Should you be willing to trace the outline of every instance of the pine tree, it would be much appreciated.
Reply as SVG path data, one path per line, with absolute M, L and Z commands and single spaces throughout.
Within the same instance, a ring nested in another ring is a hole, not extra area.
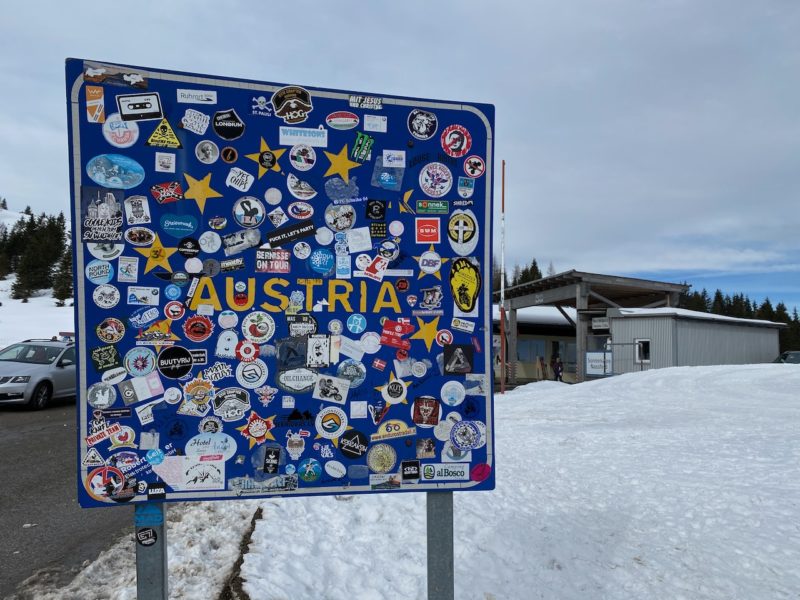
M 770 321 L 775 321 L 775 312 L 771 303 L 767 296 L 759 307 L 755 317 L 758 319 Z
M 710 311 L 711 313 L 719 315 L 725 315 L 725 300 L 721 290 L 717 289 L 715 292 L 713 300 L 711 304 Z
M 548 265 L 547 272 L 547 276 L 549 277 L 557 274 L 554 266 L 552 260 L 551 260 Z
M 1 199 L 0 197 L 0 209 L 4 210 L 8 210 L 8 207 L 6 198 L 2 197 Z
M 57 301 L 57 306 L 64 306 L 67 299 L 73 296 L 72 254 L 70 247 L 66 247 L 59 262 L 54 278 L 53 289 L 53 296 Z
M 531 263 L 529 270 L 530 278 L 531 276 L 531 281 L 535 281 L 542 278 L 542 274 L 538 266 L 536 259 L 534 258 Z
M 512 280 L 511 285 L 513 286 L 517 285 L 522 282 L 520 281 L 521 273 L 521 269 L 518 264 L 515 264 L 513 269 L 512 276 Z

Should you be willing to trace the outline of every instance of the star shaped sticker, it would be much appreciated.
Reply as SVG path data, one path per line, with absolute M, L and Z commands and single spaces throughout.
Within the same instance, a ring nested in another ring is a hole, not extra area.
M 262 418 L 253 411 L 251 411 L 246 424 L 235 429 L 249 439 L 249 448 L 252 449 L 254 445 L 264 443 L 267 439 L 275 441 L 275 439 L 271 431 L 274 427 L 274 421 L 276 414 L 266 418 Z
M 157 233 L 152 244 L 149 248 L 134 248 L 135 251 L 147 258 L 144 274 L 147 273 L 157 266 L 162 267 L 171 273 L 172 269 L 169 263 L 169 257 L 177 251 L 177 248 L 165 248 L 161 242 Z
M 330 161 L 330 166 L 323 177 L 327 177 L 331 175 L 338 174 L 344 181 L 347 185 L 349 182 L 349 170 L 361 166 L 361 163 L 351 161 L 348 157 L 348 146 L 346 143 L 337 155 L 327 151 L 323 151 Z
M 430 351 L 433 342 L 435 341 L 438 329 L 438 323 L 440 318 L 438 316 L 426 324 L 421 318 L 417 317 L 417 321 L 419 327 L 418 331 L 413 334 L 409 339 L 420 339 L 425 342 L 427 350 Z
M 442 265 L 451 259 L 447 258 L 439 257 L 440 263 L 439 269 L 434 272 L 427 272 L 421 268 L 418 276 L 418 280 L 422 278 L 426 275 L 430 274 L 440 280 L 442 279 L 440 271 Z M 415 256 L 413 257 L 418 263 L 422 268 L 422 262 L 423 255 L 419 256 Z M 439 256 L 435 251 L 432 243 L 428 251 L 436 254 Z
M 167 343 L 173 343 L 180 340 L 178 336 L 171 332 L 171 326 L 172 322 L 168 319 L 163 319 L 152 324 L 137 336 L 137 340 L 143 340 L 147 341 L 152 340 L 162 341 L 164 344 L 155 343 L 154 348 L 156 353 L 160 352 L 163 345 Z
M 280 167 L 277 161 L 287 149 L 271 150 L 263 138 L 261 138 L 259 152 L 245 155 L 248 158 L 258 163 L 258 180 L 269 170 L 280 172 Z
M 390 381 L 383 385 L 374 387 L 375 390 L 381 392 L 381 396 L 388 405 L 392 405 L 402 403 L 407 405 L 407 389 L 410 384 L 400 379 L 395 377 L 393 371 L 390 371 Z
M 206 200 L 210 198 L 222 197 L 222 194 L 214 190 L 210 187 L 211 173 L 208 173 L 203 179 L 198 180 L 189 175 L 184 172 L 184 176 L 189 186 L 188 190 L 184 194 L 184 199 L 192 199 L 196 201 L 201 213 L 203 213 Z

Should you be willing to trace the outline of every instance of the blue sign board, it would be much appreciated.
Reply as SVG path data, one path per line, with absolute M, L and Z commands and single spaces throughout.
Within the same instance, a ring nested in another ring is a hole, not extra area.
M 494 106 L 484 104 L 430 100 L 260 82 L 71 59 L 66 63 L 78 358 L 78 490 L 82 507 L 110 506 L 129 502 L 199 500 L 398 491 L 485 490 L 495 487 L 491 357 L 491 237 Z

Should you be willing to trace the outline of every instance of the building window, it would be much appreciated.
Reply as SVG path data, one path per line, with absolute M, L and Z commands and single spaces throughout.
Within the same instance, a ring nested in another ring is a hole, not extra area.
M 650 339 L 636 339 L 635 342 L 636 354 L 636 358 L 635 360 L 637 364 L 646 363 L 650 363 L 651 358 L 650 351 Z

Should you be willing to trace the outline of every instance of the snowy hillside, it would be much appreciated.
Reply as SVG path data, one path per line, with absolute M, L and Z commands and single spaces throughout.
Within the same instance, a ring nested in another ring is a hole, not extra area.
M 456 599 L 750 599 L 797 598 L 800 580 L 800 365 L 768 365 L 660 369 L 572 386 L 552 382 L 532 384 L 495 399 L 498 483 L 495 492 L 455 493 Z M 172 597 L 189 597 L 206 584 L 207 597 L 215 597 L 221 585 L 220 573 L 231 569 L 230 552 L 210 550 L 220 538 L 228 548 L 237 541 L 256 505 L 264 509 L 242 568 L 244 588 L 252 599 L 309 598 L 424 598 L 426 594 L 425 495 L 424 494 L 281 499 L 168 506 L 173 520 L 169 533 Z M 77 597 L 88 588 L 98 597 L 135 598 L 133 542 L 128 538 L 106 553 L 64 590 L 37 593 L 37 597 Z
M 4 280 L 0 280 L 0 334 L 0 348 L 27 338 L 49 338 L 63 331 L 74 331 L 74 315 L 72 306 L 56 307 L 51 290 L 41 290 L 37 296 L 29 299 L 28 303 L 24 303 L 20 300 L 11 299 L 11 290 L 16 277 L 12 275 Z M 7 211 L 0 211 L 1 215 Z
M 10 232 L 16 222 L 26 216 L 22 213 L 17 212 L 5 209 L 0 209 L 0 225 L 4 225 Z

